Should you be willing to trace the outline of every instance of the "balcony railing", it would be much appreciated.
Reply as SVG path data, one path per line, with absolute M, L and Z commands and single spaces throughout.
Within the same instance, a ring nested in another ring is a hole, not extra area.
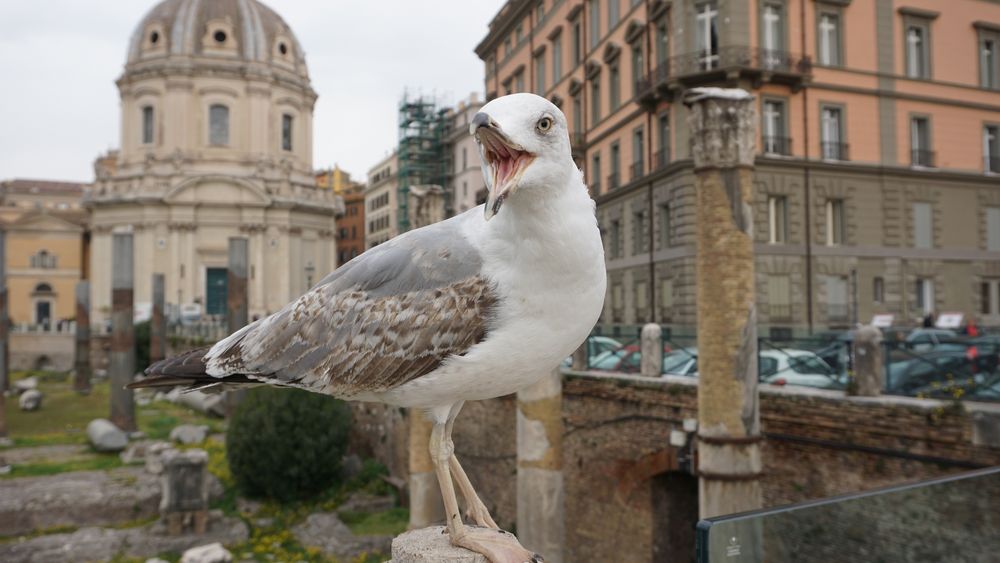
M 935 167 L 935 152 L 926 150 L 916 149 L 911 150 L 911 166 L 930 167 Z
M 670 156 L 668 148 L 662 148 L 656 152 L 656 169 L 659 170 L 665 168 L 670 162 Z
M 676 56 L 671 59 L 670 75 L 679 77 L 719 70 L 724 70 L 737 68 L 757 70 L 790 75 L 803 75 L 811 72 L 812 64 L 809 56 L 801 56 L 783 51 L 754 48 L 743 46 L 730 46 L 721 48 L 715 53 L 697 52 Z
M 849 160 L 848 151 L 848 144 L 836 142 L 825 142 L 821 142 L 821 157 L 826 160 L 837 160 L 844 161 Z
M 620 186 L 619 179 L 619 173 L 613 173 L 607 176 L 607 182 L 608 190 L 612 190 L 616 189 Z
M 791 138 L 779 136 L 764 135 L 762 138 L 762 143 L 763 153 L 767 155 L 780 155 L 787 156 L 791 155 Z
M 645 164 L 643 160 L 638 160 L 631 165 L 631 174 L 630 178 L 632 182 L 644 176 L 645 172 Z
M 1000 155 L 988 155 L 984 157 L 984 167 L 987 172 L 996 173 L 1000 174 Z
M 636 84 L 637 92 L 637 96 L 641 102 L 654 102 L 656 97 L 655 93 L 658 88 L 665 88 L 670 74 L 670 61 L 668 60 L 661 63 L 647 75 L 639 79 Z

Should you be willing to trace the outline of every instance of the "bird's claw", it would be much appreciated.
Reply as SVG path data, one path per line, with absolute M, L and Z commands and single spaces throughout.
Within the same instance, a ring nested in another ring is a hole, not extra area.
M 473 526 L 462 526 L 457 533 L 451 535 L 450 540 L 453 545 L 459 546 L 484 555 L 492 563 L 544 563 L 543 557 L 522 547 L 514 535 L 504 530 Z

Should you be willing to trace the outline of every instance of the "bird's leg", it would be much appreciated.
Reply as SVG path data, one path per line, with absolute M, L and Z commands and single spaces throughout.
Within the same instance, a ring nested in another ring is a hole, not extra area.
M 450 461 L 453 455 L 453 447 L 448 436 L 447 423 L 436 420 L 430 438 L 430 452 L 440 486 L 445 508 L 447 527 L 451 543 L 484 555 L 492 563 L 523 563 L 542 562 L 542 557 L 523 548 L 512 534 L 497 529 L 467 526 L 463 522 L 459 511 L 451 474 Z
M 453 415 L 446 424 L 445 436 L 450 445 L 452 452 L 449 462 L 452 476 L 455 480 L 467 504 L 466 516 L 476 522 L 477 525 L 494 529 L 500 528 L 492 518 L 487 508 L 474 489 L 467 475 L 454 453 L 454 447 L 451 435 L 457 410 L 453 410 Z

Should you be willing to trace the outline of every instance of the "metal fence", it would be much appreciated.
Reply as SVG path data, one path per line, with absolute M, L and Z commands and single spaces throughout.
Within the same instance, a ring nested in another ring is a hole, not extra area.
M 943 341 L 922 342 L 891 339 L 883 342 L 884 394 L 944 399 L 1000 401 L 1000 334 L 974 338 L 954 338 Z M 823 389 L 844 390 L 851 386 L 854 375 L 852 335 L 849 331 L 805 338 L 759 338 L 758 343 L 758 374 L 761 382 L 776 385 L 796 385 Z M 564 367 L 584 370 L 634 374 L 640 373 L 641 359 L 640 329 L 617 331 L 614 335 L 594 334 L 587 340 L 587 351 L 565 360 Z M 662 339 L 664 355 L 662 374 L 697 377 L 697 337 L 692 334 L 674 334 L 664 329 Z

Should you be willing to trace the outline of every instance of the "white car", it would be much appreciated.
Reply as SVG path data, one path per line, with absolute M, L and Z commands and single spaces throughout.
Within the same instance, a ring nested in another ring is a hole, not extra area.
M 831 389 L 842 389 L 846 386 L 844 379 L 836 374 L 832 368 L 818 356 L 812 352 L 794 349 L 768 349 L 759 351 L 759 377 L 761 382 L 777 385 L 797 385 Z M 675 350 L 664 356 L 663 367 L 664 374 L 698 377 L 697 348 L 689 347 Z
M 589 364 L 592 368 L 595 364 L 596 360 L 609 352 L 621 349 L 623 346 L 619 341 L 609 337 L 603 336 L 590 336 L 587 340 Z M 568 356 L 562 363 L 563 367 L 572 367 L 572 356 Z

